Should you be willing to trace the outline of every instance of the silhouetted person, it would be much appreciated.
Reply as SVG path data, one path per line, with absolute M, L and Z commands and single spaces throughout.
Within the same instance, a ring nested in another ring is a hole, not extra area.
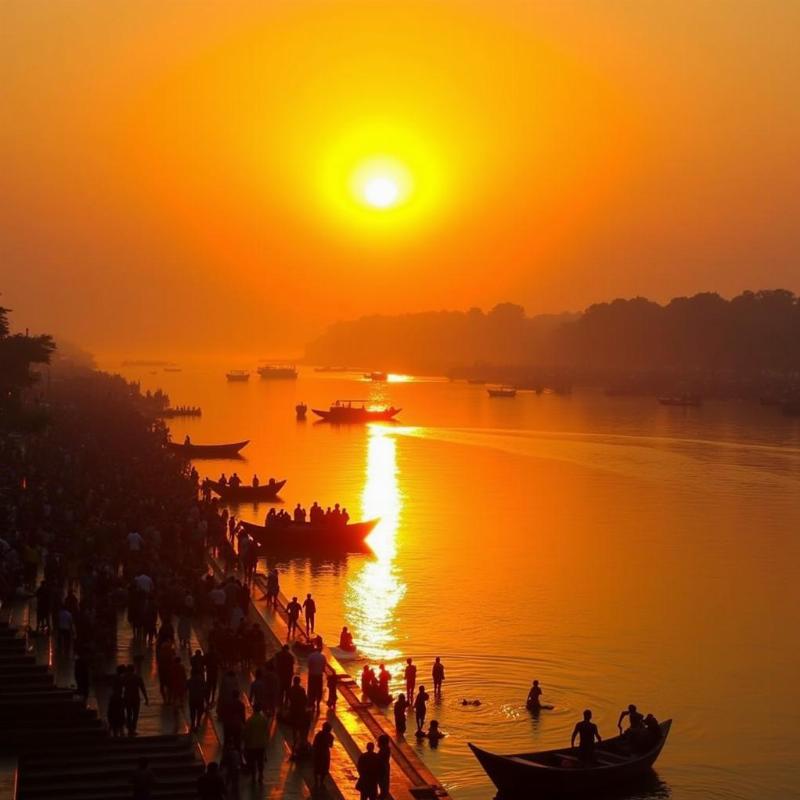
M 407 665 L 405 669 L 405 673 L 406 691 L 409 703 L 413 702 L 416 683 L 417 667 L 413 663 L 412 658 L 407 658 Z
M 592 711 L 588 709 L 583 712 L 583 720 L 576 724 L 571 737 L 571 747 L 575 747 L 575 738 L 579 737 L 578 755 L 581 760 L 590 762 L 593 758 L 595 739 L 598 743 L 602 740 L 597 727 L 592 721 Z
M 115 737 L 123 736 L 125 727 L 125 708 L 121 690 L 121 687 L 115 687 L 112 691 L 108 702 L 107 711 L 107 716 L 109 728 L 111 735 Z
M 306 598 L 303 603 L 303 608 L 305 616 L 306 628 L 306 635 L 309 636 L 314 632 L 314 626 L 316 610 L 316 604 L 312 597 L 311 593 L 308 593 Z
M 436 657 L 432 670 L 432 674 L 434 689 L 434 695 L 440 695 L 441 693 L 442 684 L 445 678 L 444 666 L 441 663 L 440 657 Z
M 289 712 L 289 721 L 293 734 L 292 755 L 297 756 L 301 751 L 306 743 L 304 736 L 308 729 L 308 713 L 307 709 L 308 703 L 307 693 L 301 684 L 300 676 L 295 676 L 292 681 L 292 685 L 288 692 Z
M 662 733 L 658 720 L 651 714 L 647 714 L 644 721 L 645 736 L 644 737 L 644 749 L 649 750 L 655 747 L 661 741 Z
M 336 707 L 338 695 L 337 694 L 338 677 L 335 673 L 331 673 L 327 679 L 328 696 L 327 701 L 327 707 L 332 710 Z
M 348 652 L 352 652 L 356 649 L 353 642 L 353 637 L 346 626 L 344 626 L 340 634 L 339 648 Z
M 314 789 L 322 788 L 330 769 L 331 752 L 334 742 L 331 724 L 326 721 L 319 732 L 315 735 L 312 746 L 313 756 L 314 780 Z
M 234 689 L 230 695 L 230 701 L 225 704 L 223 711 L 219 712 L 223 723 L 223 735 L 225 748 L 229 745 L 236 749 L 237 751 L 241 750 L 242 738 L 242 734 L 245 723 L 245 708 L 240 698 L 240 693 L 238 689 Z
M 289 645 L 285 644 L 282 648 L 274 657 L 276 672 L 278 677 L 279 691 L 279 705 L 283 706 L 286 702 L 288 698 L 288 693 L 292 683 L 295 659 L 289 650 Z
M 225 783 L 222 777 L 219 773 L 219 767 L 217 762 L 212 761 L 207 765 L 205 773 L 198 778 L 197 785 L 199 800 L 225 800 L 227 793 Z
M 427 701 L 429 700 L 429 696 L 422 684 L 414 702 L 415 717 L 418 732 L 423 729 L 427 711 Z
M 155 776 L 150 768 L 148 759 L 144 757 L 140 757 L 138 761 L 138 765 L 131 778 L 133 790 L 133 800 L 151 800 L 153 787 L 156 782 Z
M 526 705 L 529 710 L 540 710 L 541 706 L 540 700 L 542 693 L 538 680 L 534 680 L 526 701 Z
M 623 732 L 622 723 L 625 717 L 628 717 L 629 726 L 624 735 L 634 734 L 642 729 L 644 725 L 644 717 L 641 713 L 637 711 L 636 705 L 630 704 L 627 709 L 621 712 L 618 721 L 618 728 L 621 735 Z
M 393 708 L 395 725 L 398 735 L 403 736 L 406 732 L 407 728 L 406 719 L 407 710 L 409 706 L 406 697 L 403 693 L 400 693 L 394 704 Z
M 308 655 L 307 662 L 308 686 L 308 701 L 319 713 L 320 705 L 322 700 L 324 672 L 327 664 L 325 656 L 317 646 L 313 652 Z
M 140 694 L 144 699 L 146 704 L 150 704 L 145 686 L 140 675 L 136 673 L 133 665 L 129 665 L 122 679 L 123 697 L 125 709 L 126 724 L 130 736 L 135 735 L 137 727 L 140 710 Z
M 269 722 L 262 712 L 261 703 L 255 703 L 251 717 L 245 722 L 243 737 L 245 750 L 246 761 L 252 782 L 256 780 L 257 773 L 259 783 L 263 783 L 264 763 L 269 731 Z
M 357 770 L 359 777 L 355 787 L 360 793 L 361 800 L 377 800 L 378 794 L 378 789 L 382 766 L 380 758 L 374 751 L 374 743 L 370 742 L 366 745 L 366 750 L 359 758 L 357 764 Z
M 184 446 L 188 446 L 187 447 L 191 445 L 191 442 L 190 435 L 187 434 L 185 437 L 184 442 Z
M 205 680 L 202 671 L 197 669 L 193 669 L 187 685 L 190 717 L 190 726 L 191 730 L 199 730 L 201 720 L 205 709 L 207 693 L 207 689 Z
M 385 734 L 381 734 L 377 740 L 377 754 L 380 761 L 380 770 L 378 782 L 379 794 L 379 798 L 388 798 L 390 789 L 390 776 L 391 754 L 389 737 Z
M 295 595 L 287 605 L 286 609 L 288 617 L 288 628 L 287 639 L 290 639 L 297 634 L 299 628 L 298 623 L 299 615 L 302 608 L 298 601 Z

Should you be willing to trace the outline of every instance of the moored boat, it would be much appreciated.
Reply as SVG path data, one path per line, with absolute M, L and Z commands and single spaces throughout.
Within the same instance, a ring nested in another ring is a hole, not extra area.
M 257 372 L 262 379 L 295 379 L 299 376 L 296 367 L 292 365 L 274 364 L 267 364 L 258 368 Z
M 241 442 L 220 444 L 202 444 L 202 445 L 187 443 L 168 442 L 167 447 L 172 451 L 180 454 L 190 459 L 203 458 L 235 458 L 239 456 L 239 451 L 249 443 L 249 439 Z
M 491 387 L 487 389 L 489 397 L 494 398 L 512 398 L 516 396 L 517 389 L 512 386 L 499 386 L 497 387 Z
M 226 373 L 226 377 L 228 381 L 235 382 L 243 382 L 248 381 L 250 377 L 250 372 L 243 370 L 233 370 Z
M 481 749 L 470 743 L 470 748 L 491 780 L 500 791 L 512 797 L 555 796 L 592 794 L 629 783 L 647 775 L 661 752 L 670 729 L 672 720 L 660 723 L 661 739 L 648 750 L 640 753 L 631 751 L 627 739 L 621 736 L 604 740 L 594 747 L 594 761 L 586 762 L 579 760 L 577 748 L 563 748 L 554 750 L 508 755 L 497 755 Z
M 241 484 L 239 486 L 221 485 L 216 481 L 209 481 L 210 488 L 225 502 L 253 502 L 264 500 L 274 499 L 286 483 L 286 479 L 278 481 L 271 479 L 267 483 L 256 486 Z
M 291 522 L 283 525 L 277 524 L 269 527 L 242 521 L 242 526 L 255 540 L 263 548 L 271 552 L 285 553 L 342 552 L 364 552 L 370 549 L 364 540 L 378 524 L 379 518 L 345 525 L 300 523 Z
M 391 421 L 402 410 L 392 406 L 388 407 L 382 406 L 371 406 L 365 401 L 337 401 L 326 411 L 312 408 L 313 413 L 320 417 L 324 421 L 341 424 L 356 424 L 377 421 Z

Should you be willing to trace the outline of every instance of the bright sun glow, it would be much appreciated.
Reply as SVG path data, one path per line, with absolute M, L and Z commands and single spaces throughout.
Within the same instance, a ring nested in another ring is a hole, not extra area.
M 399 196 L 399 189 L 396 182 L 392 178 L 383 176 L 377 176 L 368 180 L 364 186 L 364 199 L 369 205 L 380 209 L 387 208 L 394 205 L 397 201 Z

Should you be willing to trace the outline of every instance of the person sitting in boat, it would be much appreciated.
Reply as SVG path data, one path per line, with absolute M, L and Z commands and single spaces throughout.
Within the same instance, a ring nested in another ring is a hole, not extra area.
M 225 487 L 228 485 L 228 481 L 225 474 L 223 472 L 217 482 L 218 483 L 220 487 Z
M 269 528 L 276 524 L 276 516 L 277 516 L 275 508 L 270 508 L 266 516 L 265 521 L 265 527 Z
M 333 525 L 338 525 L 341 518 L 341 512 L 339 503 L 336 503 L 333 510 L 331 512 L 331 518 L 330 520 Z
M 252 487 L 254 488 L 258 488 L 260 484 L 259 478 L 258 478 L 257 474 L 254 474 L 252 480 Z
M 578 756 L 581 760 L 587 762 L 593 760 L 595 740 L 600 743 L 602 740 L 596 724 L 592 722 L 592 714 L 591 710 L 587 709 L 583 713 L 583 720 L 576 724 L 571 737 L 571 747 L 575 748 L 575 739 L 579 736 Z
M 644 720 L 644 735 L 642 739 L 642 744 L 644 751 L 648 751 L 652 749 L 661 741 L 662 735 L 660 724 L 653 714 L 648 713 Z
M 341 524 L 344 528 L 349 522 L 350 518 L 346 508 L 343 508 L 341 512 Z
M 185 437 L 184 442 L 184 446 L 188 447 L 191 446 L 191 440 L 189 435 L 187 434 Z
M 274 478 L 271 477 L 268 482 L 268 486 L 271 488 L 273 488 L 274 487 L 276 482 Z
M 241 485 L 241 480 L 236 472 L 234 472 L 229 480 L 229 486 L 234 489 L 236 489 Z
M 618 727 L 620 734 L 627 737 L 635 735 L 643 730 L 644 724 L 644 717 L 641 713 L 637 711 L 636 705 L 630 704 L 627 709 L 621 712 L 618 721 Z M 628 717 L 629 723 L 628 729 L 623 733 L 622 723 L 625 717 Z
M 347 626 L 344 626 L 340 634 L 339 649 L 349 652 L 354 652 L 356 648 L 353 641 L 353 636 L 349 631 Z
M 321 521 L 320 516 L 322 513 L 322 509 L 315 500 L 310 508 L 309 515 L 310 522 L 313 526 Z
M 526 701 L 526 707 L 530 710 L 539 710 L 541 707 L 540 698 L 543 692 L 539 685 L 539 680 L 534 680 Z

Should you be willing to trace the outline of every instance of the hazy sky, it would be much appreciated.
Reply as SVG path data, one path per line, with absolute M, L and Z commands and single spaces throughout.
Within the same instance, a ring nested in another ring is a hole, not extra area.
M 380 0 L 188 1 L 152 0 L 0 0 L 0 302 L 15 309 L 14 323 L 65 334 L 99 352 L 155 353 L 226 347 L 287 355 L 328 321 L 367 313 L 484 306 L 510 298 L 532 312 L 580 309 L 592 301 L 641 293 L 657 299 L 709 289 L 731 295 L 745 288 L 800 287 L 798 200 L 800 193 L 800 3 L 787 0 Z M 390 186 L 390 208 L 373 208 L 363 185 Z

